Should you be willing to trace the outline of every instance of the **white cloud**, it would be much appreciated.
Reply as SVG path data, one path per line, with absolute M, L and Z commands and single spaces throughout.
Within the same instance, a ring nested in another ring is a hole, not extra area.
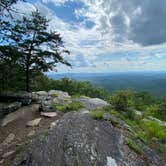
M 141 16 L 142 20 L 146 19 L 149 20 L 150 16 L 151 8 L 154 9 L 154 3 L 148 10 L 149 0 L 144 5 L 143 0 L 141 0 L 139 4 L 137 0 L 125 0 L 121 1 L 117 0 L 54 0 L 41 0 L 43 3 L 39 1 L 33 4 L 20 2 L 18 6 L 22 12 L 28 13 L 29 9 L 33 10 L 37 7 L 43 15 L 45 15 L 51 20 L 50 24 L 50 28 L 59 32 L 62 36 L 65 43 L 66 48 L 71 51 L 71 55 L 67 56 L 68 60 L 73 63 L 73 67 L 72 71 L 99 71 L 124 70 L 141 69 L 150 67 L 150 63 L 146 63 L 146 60 L 152 56 L 152 52 L 157 49 L 161 49 L 165 48 L 165 45 L 144 47 L 139 44 L 140 42 L 142 45 L 144 39 L 142 38 L 139 42 L 138 39 L 139 36 L 135 37 L 136 33 L 134 24 L 140 26 L 145 25 L 139 21 Z M 85 17 L 85 21 L 90 21 L 94 23 L 94 25 L 91 29 L 84 26 L 84 23 L 79 23 L 71 24 L 62 20 L 62 19 L 56 16 L 56 12 L 47 7 L 47 3 L 51 2 L 56 5 L 62 5 L 68 1 L 74 1 L 76 2 L 80 1 L 84 3 L 85 7 L 75 10 L 76 17 Z M 111 52 L 112 53 L 118 51 L 125 51 L 128 50 L 135 50 L 140 52 L 140 57 L 135 60 L 130 60 L 126 58 L 117 58 L 116 60 L 106 61 L 98 61 L 95 59 L 102 59 L 102 54 L 112 56 Z M 152 57 L 160 57 L 166 55 L 163 53 L 154 53 Z M 71 69 L 59 66 L 60 70 L 64 71 L 64 69 L 67 71 Z M 145 31 L 137 33 L 140 35 Z M 148 38 L 149 33 L 144 36 Z M 145 18 L 144 19 L 143 14 L 145 14 Z
M 63 4 L 67 1 L 69 0 L 42 0 L 43 3 L 47 3 L 51 2 L 55 4 L 56 5 L 58 5 Z

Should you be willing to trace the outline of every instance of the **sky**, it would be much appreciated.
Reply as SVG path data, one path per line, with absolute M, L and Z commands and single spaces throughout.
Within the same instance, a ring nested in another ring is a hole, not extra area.
M 161 71 L 166 70 L 166 12 L 165 8 L 166 4 L 166 0 L 26 0 L 26 2 L 18 2 L 15 7 L 23 13 L 28 14 L 37 9 L 45 16 L 50 19 L 49 28 L 60 33 L 63 38 L 66 48 L 72 53 L 68 55 L 63 56 L 72 64 L 72 68 L 59 64 L 57 66 L 58 71 L 63 73 L 68 72 L 80 73 L 83 72 L 105 72 L 150 71 Z

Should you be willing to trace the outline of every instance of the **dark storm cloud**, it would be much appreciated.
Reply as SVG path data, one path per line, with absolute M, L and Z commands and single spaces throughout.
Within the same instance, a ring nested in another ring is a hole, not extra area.
M 112 17 L 111 15 L 110 22 L 111 24 L 115 35 L 118 40 L 123 40 L 124 37 L 127 37 L 127 39 L 131 40 L 136 43 L 138 43 L 144 46 L 154 45 L 159 44 L 165 43 L 166 41 L 166 0 L 111 0 L 111 2 L 106 0 L 106 1 L 103 0 L 103 4 L 102 4 L 105 9 L 105 12 L 108 16 L 112 11 L 113 15 Z M 127 24 L 127 20 L 128 22 L 130 24 Z

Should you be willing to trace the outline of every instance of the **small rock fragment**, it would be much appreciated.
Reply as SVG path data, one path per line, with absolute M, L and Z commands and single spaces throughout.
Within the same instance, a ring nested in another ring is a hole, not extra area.
M 8 157 L 14 153 L 16 152 L 14 151 L 10 151 L 8 152 L 7 152 L 1 157 L 6 158 Z
M 57 113 L 55 112 L 41 112 L 41 115 L 46 117 L 51 118 L 57 116 Z
M 35 134 L 35 130 L 33 130 L 29 132 L 27 136 L 30 137 L 34 136 Z
M 14 140 L 15 136 L 15 134 L 11 133 L 11 135 L 10 133 L 4 141 L 3 141 L 2 145 L 5 146 L 9 144 Z
M 50 126 L 50 130 L 51 130 L 56 126 L 59 121 L 60 120 L 56 120 L 56 121 L 51 123 Z
M 1 161 L 0 159 L 0 164 L 3 164 L 4 163 L 4 159 L 2 159 Z
M 27 124 L 28 127 L 31 127 L 38 126 L 42 118 L 38 118 L 36 119 L 35 119 L 31 121 L 30 120 Z

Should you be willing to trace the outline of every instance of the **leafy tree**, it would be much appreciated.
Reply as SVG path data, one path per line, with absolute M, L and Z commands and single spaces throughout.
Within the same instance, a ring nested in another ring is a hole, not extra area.
M 129 107 L 133 107 L 134 103 L 134 92 L 126 90 L 121 90 L 123 91 L 119 91 L 115 92 L 111 97 L 110 95 L 110 103 L 114 106 L 115 110 L 120 111 L 127 111 Z
M 11 91 L 19 90 L 23 89 L 23 79 L 22 81 L 24 74 L 23 76 L 23 71 L 21 67 L 16 62 L 16 61 L 20 55 L 19 55 L 17 51 L 14 47 L 6 46 L 0 46 L 0 81 L 0 92 L 7 91 L 13 90 Z
M 25 74 L 25 78 L 26 90 L 30 92 L 30 81 L 33 76 L 36 73 L 41 72 L 45 72 L 49 70 L 54 70 L 56 66 L 57 63 L 62 63 L 66 65 L 71 66 L 62 56 L 63 52 L 69 54 L 69 51 L 64 48 L 64 43 L 62 40 L 61 35 L 56 32 L 52 31 L 48 31 L 48 26 L 49 20 L 48 20 L 37 11 L 36 11 L 31 13 L 33 14 L 29 17 L 25 17 L 24 16 L 22 20 L 17 20 L 13 26 L 10 30 L 10 33 L 6 36 L 8 40 L 7 42 L 7 46 L 4 47 L 11 47 L 15 49 L 16 53 L 17 54 L 10 54 L 9 58 L 12 60 L 15 59 L 15 62 L 19 65 L 20 65 Z
M 166 120 L 166 100 L 162 102 L 159 106 L 158 113 L 160 116 L 159 115 L 160 119 L 165 120 Z

